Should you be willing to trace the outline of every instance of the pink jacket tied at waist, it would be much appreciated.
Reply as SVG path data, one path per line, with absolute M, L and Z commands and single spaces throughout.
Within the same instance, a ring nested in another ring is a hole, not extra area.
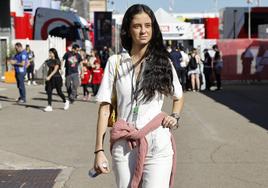
M 135 171 L 131 182 L 131 188 L 138 188 L 142 178 L 143 170 L 145 159 L 148 149 L 148 145 L 145 136 L 150 132 L 151 132 L 161 126 L 162 122 L 166 115 L 165 113 L 161 112 L 156 116 L 140 130 L 135 129 L 135 128 L 125 121 L 121 119 L 115 122 L 115 124 L 112 129 L 111 132 L 111 137 L 110 139 L 111 145 L 110 149 L 112 149 L 113 145 L 117 140 L 121 139 L 125 139 L 127 140 L 130 147 L 130 149 L 132 149 L 138 145 L 139 145 L 138 154 L 138 158 L 137 158 Z M 172 188 L 174 183 L 174 179 L 176 168 L 176 151 L 175 140 L 172 134 L 171 135 L 171 139 L 173 151 L 174 151 L 173 160 L 172 170 L 170 180 L 170 188 Z

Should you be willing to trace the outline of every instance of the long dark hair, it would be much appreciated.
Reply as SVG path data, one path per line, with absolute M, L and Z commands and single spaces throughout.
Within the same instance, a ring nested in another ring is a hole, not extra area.
M 55 59 L 60 60 L 56 49 L 55 48 L 51 48 L 50 47 L 49 52 L 52 52 L 54 54 L 55 58 Z
M 169 54 L 166 49 L 163 43 L 163 40 L 161 32 L 153 11 L 147 6 L 142 4 L 136 4 L 127 9 L 125 14 L 123 20 L 120 34 L 122 46 L 130 53 L 132 46 L 132 40 L 130 32 L 130 25 L 133 18 L 136 14 L 145 13 L 151 18 L 152 24 L 152 37 L 150 41 L 147 49 L 144 56 L 145 60 L 146 60 L 141 84 L 139 92 L 143 93 L 142 99 L 145 101 L 149 101 L 155 96 L 156 92 L 166 95 L 171 95 L 174 93 L 173 80 L 172 68 L 169 59 Z

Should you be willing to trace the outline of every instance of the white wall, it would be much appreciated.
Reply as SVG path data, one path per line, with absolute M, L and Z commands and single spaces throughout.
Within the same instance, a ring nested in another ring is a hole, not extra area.
M 13 46 L 16 42 L 21 42 L 24 48 L 26 44 L 29 44 L 31 49 L 34 51 L 35 57 L 35 66 L 36 78 L 42 79 L 43 77 L 43 64 L 46 59 L 48 59 L 48 52 L 50 48 L 55 48 L 58 52 L 58 54 L 60 58 L 61 59 L 65 52 L 66 48 L 66 40 L 58 37 L 50 37 L 46 40 L 27 40 L 22 39 L 14 40 L 12 42 Z

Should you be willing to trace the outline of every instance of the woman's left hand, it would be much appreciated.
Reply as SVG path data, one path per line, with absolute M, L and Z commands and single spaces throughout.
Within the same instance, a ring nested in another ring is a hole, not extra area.
M 50 79 L 49 75 L 47 78 L 46 76 L 46 81 L 49 81 Z
M 165 128 L 170 128 L 171 129 L 176 127 L 177 125 L 177 119 L 171 116 L 167 116 L 163 119 L 162 124 L 162 126 Z

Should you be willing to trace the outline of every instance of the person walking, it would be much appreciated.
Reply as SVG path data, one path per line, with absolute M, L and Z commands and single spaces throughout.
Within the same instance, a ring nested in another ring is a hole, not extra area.
M 179 79 L 180 83 L 182 83 L 181 80 L 182 76 L 181 75 L 181 66 L 182 56 L 178 48 L 174 45 L 173 44 L 172 49 L 170 53 L 170 58 L 172 62 L 174 67 L 175 67 L 177 74 L 177 75 Z
M 186 91 L 186 83 L 187 79 L 186 81 L 187 77 L 186 79 L 187 75 L 187 66 L 189 62 L 189 55 L 185 53 L 185 50 L 183 46 L 181 44 L 180 47 L 179 47 L 182 58 L 181 62 L 180 63 L 180 68 L 181 66 L 180 70 L 181 80 L 180 79 L 183 91 Z
M 43 110 L 46 112 L 48 112 L 53 111 L 52 104 L 52 92 L 54 88 L 56 89 L 57 93 L 61 98 L 64 103 L 64 110 L 68 110 L 69 108 L 69 101 L 67 100 L 66 99 L 62 91 L 62 87 L 63 83 L 62 78 L 60 72 L 59 72 L 61 68 L 61 64 L 60 60 L 58 56 L 57 50 L 55 48 L 51 48 L 50 50 L 49 48 L 49 59 L 45 62 L 48 68 L 48 71 L 46 79 L 45 86 L 48 98 L 48 106 Z
M 213 45 L 213 47 L 212 47 L 215 52 L 215 54 L 213 60 L 213 68 L 217 84 L 217 89 L 216 89 L 217 91 L 222 89 L 221 78 L 221 74 L 223 66 L 223 62 L 221 53 L 218 47 L 218 45 Z
M 83 76 L 81 73 L 81 85 L 83 89 L 83 100 L 90 100 L 91 96 L 91 94 L 90 94 L 88 89 L 92 79 L 92 73 L 91 71 L 88 67 L 87 63 L 83 63 Z
M 37 85 L 34 79 L 35 77 L 35 72 L 34 74 L 35 69 L 34 71 L 35 65 L 34 60 L 35 56 L 33 51 L 31 50 L 30 45 L 27 44 L 26 46 L 26 50 L 28 57 L 27 73 L 28 82 L 27 84 L 29 85 L 34 84 L 32 85 Z
M 192 90 L 193 92 L 201 90 L 200 89 L 200 79 L 199 77 L 201 73 L 200 70 L 200 57 L 197 53 L 197 51 L 194 47 L 192 51 L 190 54 L 190 58 L 188 66 L 188 76 L 189 76 L 191 80 L 191 84 Z
M 100 63 L 96 62 L 93 69 L 92 70 L 92 84 L 93 96 L 96 96 L 98 92 L 103 76 L 103 69 L 101 67 Z
M 19 90 L 19 97 L 17 101 L 19 103 L 26 103 L 26 91 L 24 82 L 24 78 L 26 74 L 26 68 L 28 60 L 28 56 L 26 50 L 24 50 L 22 44 L 18 42 L 18 43 L 15 44 L 16 55 L 9 61 L 9 64 L 13 65 L 15 70 L 15 75 L 17 86 L 17 87 Z
M 203 60 L 204 67 L 204 71 L 206 86 L 206 90 L 209 91 L 211 90 L 212 83 L 211 85 L 212 69 L 213 65 L 212 63 L 212 59 L 208 51 L 208 49 L 204 49 L 203 54 L 204 52 L 204 62 Z
M 74 101 L 77 97 L 77 90 L 79 86 L 80 83 L 79 78 L 80 78 L 79 73 L 79 66 L 82 67 L 82 60 L 81 55 L 77 52 L 79 52 L 79 45 L 75 44 L 73 45 L 72 46 L 72 50 L 65 53 L 63 57 L 63 59 L 65 62 L 65 76 L 66 78 L 65 83 L 68 95 L 68 97 L 71 103 L 75 102 Z
M 171 130 L 178 127 L 178 123 L 183 104 L 183 92 L 174 67 L 164 46 L 161 32 L 153 11 L 148 6 L 141 4 L 136 4 L 128 8 L 124 16 L 120 34 L 122 46 L 128 53 L 121 54 L 119 59 L 117 54 L 110 57 L 107 63 L 101 85 L 98 92 L 96 99 L 100 104 L 96 139 L 94 168 L 99 173 L 109 173 L 110 169 L 106 155 L 103 149 L 103 144 L 108 122 L 110 111 L 110 106 L 113 94 L 113 84 L 115 87 L 114 94 L 116 94 L 117 102 L 117 121 L 114 125 L 111 131 L 111 149 L 113 169 L 116 179 L 117 188 L 136 188 L 140 187 L 145 188 L 157 188 L 155 187 L 167 188 L 172 187 L 174 175 L 175 153 L 175 149 Z M 161 111 L 163 104 L 164 96 L 173 96 L 173 102 L 172 114 L 168 115 Z

